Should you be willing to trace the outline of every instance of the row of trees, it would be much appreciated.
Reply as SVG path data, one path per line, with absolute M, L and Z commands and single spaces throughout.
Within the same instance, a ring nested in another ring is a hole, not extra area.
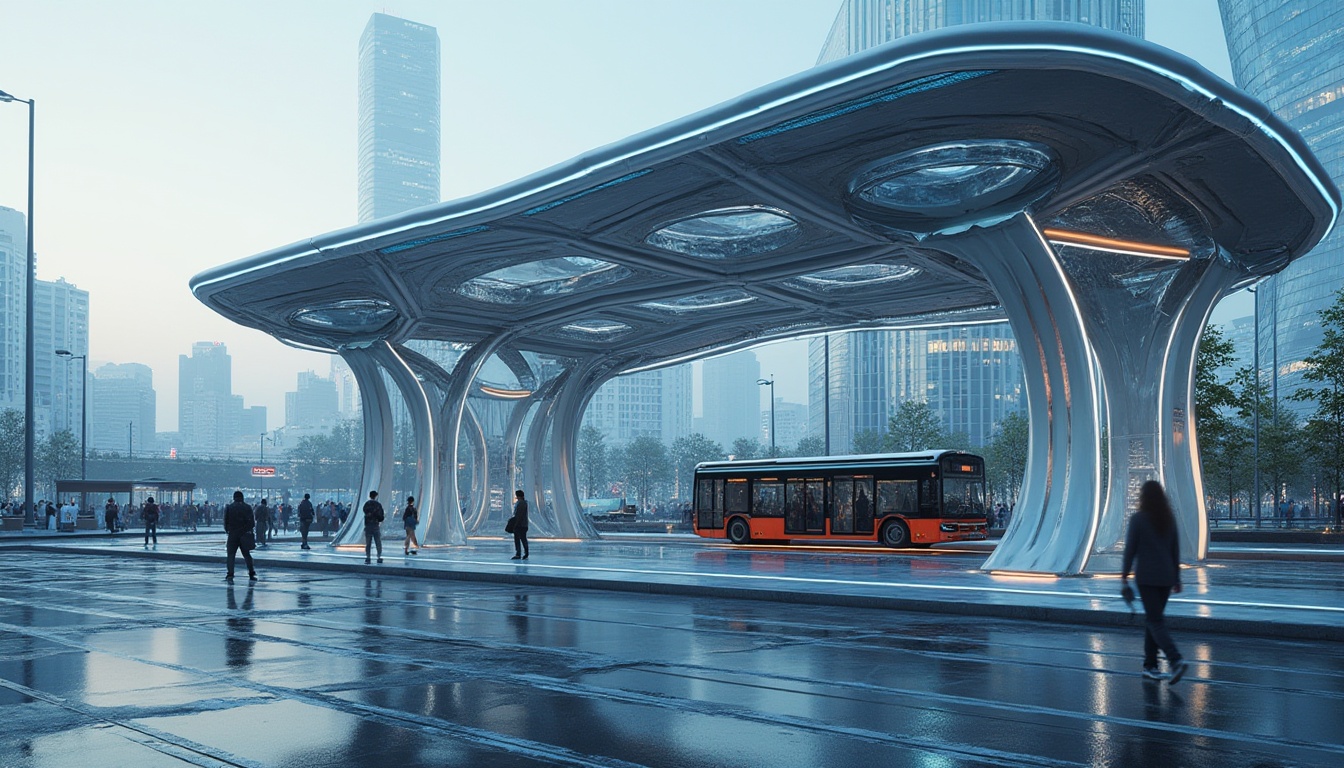
M 1320 505 L 1339 497 L 1344 476 L 1344 289 L 1339 290 L 1334 304 L 1320 313 L 1323 340 L 1304 361 L 1303 382 L 1287 400 L 1312 406 L 1305 420 L 1286 404 L 1275 399 L 1272 390 L 1250 365 L 1225 374 L 1233 359 L 1233 346 L 1216 327 L 1207 328 L 1199 348 L 1196 376 L 1196 426 L 1202 457 L 1206 495 L 1212 504 L 1224 505 L 1230 514 L 1238 510 L 1238 499 L 1253 500 L 1258 469 L 1260 490 L 1276 508 L 1285 499 L 1315 499 Z M 1335 509 L 1337 527 L 1339 511 Z
M 34 445 L 34 485 L 35 499 L 53 499 L 55 495 L 55 480 L 79 478 L 81 468 L 81 446 L 78 438 L 68 429 L 51 434 Z M 23 412 L 15 409 L 7 409 L 0 413 L 0 482 L 4 483 L 6 499 L 21 496 L 25 467 L 25 429 Z

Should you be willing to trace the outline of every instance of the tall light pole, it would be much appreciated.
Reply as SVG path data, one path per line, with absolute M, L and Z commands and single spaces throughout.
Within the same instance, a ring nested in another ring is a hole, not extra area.
M 1260 299 L 1257 285 L 1247 288 L 1254 296 L 1253 313 L 1253 399 L 1253 510 L 1256 528 L 1260 528 L 1262 519 L 1261 504 L 1259 462 L 1259 424 L 1260 408 L 1259 395 L 1260 391 L 1259 326 L 1259 307 Z
M 771 458 L 775 457 L 776 449 L 775 401 L 773 392 L 774 382 L 773 374 L 769 380 L 763 379 L 758 379 L 757 384 L 761 386 L 768 386 L 770 389 L 770 411 L 771 415 L 770 426 Z
M 54 352 L 59 357 L 65 358 L 69 361 L 78 360 L 82 361 L 81 398 L 81 479 L 86 479 L 86 448 L 87 426 L 87 354 L 77 355 L 68 350 L 59 349 Z
M 27 194 L 26 283 L 25 360 L 26 364 L 25 385 L 25 435 L 24 440 L 25 468 L 24 477 L 25 525 L 35 525 L 34 490 L 35 382 L 34 296 L 35 288 L 35 264 L 33 234 L 35 103 L 34 99 L 20 99 L 0 90 L 0 102 L 20 102 L 28 104 L 29 112 L 28 180 Z

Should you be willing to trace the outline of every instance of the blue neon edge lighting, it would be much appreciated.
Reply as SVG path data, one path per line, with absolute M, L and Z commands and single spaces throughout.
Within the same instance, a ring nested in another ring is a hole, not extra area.
M 744 135 L 736 140 L 740 144 L 747 144 L 793 130 L 809 126 L 881 103 L 894 101 L 906 96 L 953 85 L 997 72 L 997 70 L 971 70 L 959 72 L 941 73 L 920 78 L 847 102 L 780 123 L 770 128 Z
M 532 216 L 552 209 L 564 204 L 601 190 L 609 188 L 633 179 L 652 173 L 652 169 L 644 169 L 592 187 L 558 200 L 535 207 L 524 212 L 524 216 Z
M 410 241 L 380 249 L 379 252 L 386 255 L 412 249 L 424 245 L 447 240 L 489 230 L 487 225 L 477 225 L 433 236 Z

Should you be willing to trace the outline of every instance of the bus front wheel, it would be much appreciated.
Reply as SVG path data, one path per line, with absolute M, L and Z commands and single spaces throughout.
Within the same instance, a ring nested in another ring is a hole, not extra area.
M 909 528 L 901 520 L 889 520 L 882 527 L 880 531 L 880 542 L 889 547 L 898 548 L 911 546 Z
M 728 525 L 727 534 L 729 540 L 735 544 L 745 544 L 750 542 L 750 529 L 747 521 L 739 517 L 731 520 Z

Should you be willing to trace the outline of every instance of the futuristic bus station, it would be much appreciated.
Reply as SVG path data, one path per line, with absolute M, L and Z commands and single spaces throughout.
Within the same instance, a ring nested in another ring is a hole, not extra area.
M 1068 575 L 1114 571 L 1133 494 L 1147 478 L 1165 482 L 1179 511 L 1184 560 L 1202 560 L 1208 548 L 1192 402 L 1195 352 L 1209 314 L 1220 298 L 1282 268 L 1312 248 L 1336 223 L 1340 195 L 1303 140 L 1262 105 L 1181 55 L 1140 41 L 1079 25 L 1019 24 L 957 27 L 902 40 L 812 70 L 488 192 L 305 240 L 204 272 L 191 281 L 196 297 L 224 316 L 290 345 L 342 355 L 356 375 L 363 407 L 365 454 L 360 494 L 389 487 L 393 463 L 392 388 L 400 394 L 414 428 L 423 543 L 447 547 L 500 522 L 489 518 L 487 439 L 505 441 L 511 485 L 552 503 L 532 514 L 536 536 L 596 538 L 581 510 L 575 467 L 577 435 L 585 407 L 597 388 L 613 377 L 779 340 L 848 330 L 1007 322 L 1023 351 L 1030 446 L 1025 480 L 1012 523 L 983 570 Z M 362 526 L 356 511 L 336 541 L 355 544 Z M 450 362 L 425 352 L 427 342 L 458 350 Z

